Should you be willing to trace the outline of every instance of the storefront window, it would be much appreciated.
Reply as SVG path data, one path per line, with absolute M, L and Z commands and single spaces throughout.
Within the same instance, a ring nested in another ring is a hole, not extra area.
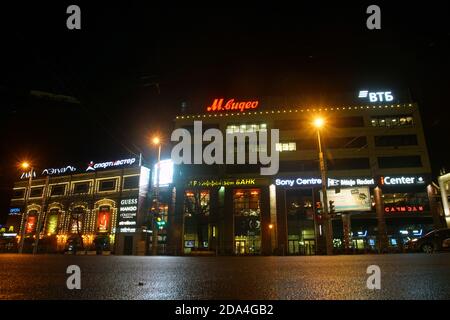
M 31 234 L 35 232 L 36 228 L 37 219 L 38 213 L 36 210 L 33 210 L 28 213 L 28 215 L 26 224 L 25 229 L 26 234 Z
M 295 255 L 310 255 L 315 253 L 315 243 L 314 218 L 314 210 L 312 190 L 310 189 L 299 189 L 295 190 L 286 190 L 286 204 L 288 228 L 288 254 Z
M 201 215 L 208 216 L 209 214 L 210 198 L 210 194 L 208 190 L 198 191 L 199 190 L 191 191 L 186 191 L 185 196 L 185 214 L 188 218 L 194 215 Z
M 187 240 L 190 246 L 185 246 L 185 253 L 189 253 L 193 250 L 208 250 L 208 217 L 210 213 L 210 190 L 187 190 L 185 193 L 184 211 L 185 215 L 185 224 L 184 237 L 186 242 Z
M 261 247 L 261 232 L 260 221 L 261 217 L 260 204 L 260 189 L 239 189 L 233 191 L 233 208 L 235 228 L 235 254 L 259 254 Z
M 58 218 L 59 210 L 57 209 L 51 209 L 48 216 L 47 221 L 47 226 L 46 231 L 47 235 L 52 235 L 57 233 Z
M 384 194 L 383 199 L 386 213 L 393 213 L 402 212 L 406 213 L 415 212 L 421 212 L 429 210 L 429 202 L 428 197 L 426 193 L 391 193 L 389 194 Z
M 70 228 L 70 232 L 76 234 L 80 234 L 82 231 L 82 222 L 84 214 L 85 211 L 83 207 L 77 207 L 75 208 L 74 208 L 71 214 L 71 221 Z
M 102 206 L 99 208 L 98 221 L 98 232 L 101 233 L 105 233 L 109 231 L 110 217 L 111 217 L 110 210 L 110 206 Z

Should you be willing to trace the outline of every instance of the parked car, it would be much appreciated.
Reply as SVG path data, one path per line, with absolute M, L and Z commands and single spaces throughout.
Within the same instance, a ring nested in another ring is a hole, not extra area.
M 450 250 L 450 228 L 442 229 L 434 230 L 428 233 L 420 238 L 410 240 L 407 244 L 407 249 L 410 251 L 417 251 L 421 252 L 430 253 L 440 251 L 445 251 Z

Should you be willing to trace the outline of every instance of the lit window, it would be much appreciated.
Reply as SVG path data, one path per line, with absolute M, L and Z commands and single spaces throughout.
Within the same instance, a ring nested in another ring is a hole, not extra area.
M 276 151 L 280 152 L 287 151 L 296 151 L 296 143 L 294 142 L 290 142 L 288 143 L 277 143 L 276 146 Z
M 267 131 L 267 125 L 265 124 L 241 124 L 239 125 L 228 125 L 226 129 L 226 133 L 228 134 L 237 133 L 250 133 L 254 132 L 263 131 L 263 132 Z
M 296 149 L 296 144 L 295 142 L 291 142 L 290 144 L 289 142 L 289 146 L 288 150 L 291 151 L 295 151 Z

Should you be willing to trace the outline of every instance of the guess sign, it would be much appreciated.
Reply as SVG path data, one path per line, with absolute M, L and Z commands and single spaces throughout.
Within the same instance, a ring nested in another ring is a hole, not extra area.
M 207 107 L 207 111 L 209 112 L 224 111 L 228 111 L 237 110 L 241 112 L 242 112 L 249 109 L 255 109 L 259 106 L 259 101 L 242 101 L 244 102 L 235 101 L 235 99 L 232 99 L 228 100 L 224 105 L 224 100 L 225 99 L 222 98 L 218 99 L 214 99 L 214 100 L 211 106 Z
M 424 210 L 424 206 L 385 206 L 385 208 L 384 209 L 386 213 L 393 213 L 414 212 L 423 212 Z

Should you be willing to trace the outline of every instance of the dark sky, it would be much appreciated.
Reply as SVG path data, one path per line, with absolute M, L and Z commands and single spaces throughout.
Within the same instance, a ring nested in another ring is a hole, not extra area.
M 104 2 L 100 1 L 48 2 L 44 4 L 40 2 L 32 4 L 21 3 L 11 7 L 2 3 L 0 62 L 1 143 L 2 153 L 0 168 L 1 214 L 6 213 L 12 181 L 18 177 L 17 162 L 26 158 L 43 167 L 92 160 L 107 160 L 141 152 L 148 158 L 155 156 L 148 144 L 148 136 L 157 131 L 168 134 L 182 101 L 188 102 L 191 111 L 202 111 L 197 101 L 209 101 L 215 96 L 235 97 L 289 96 L 303 94 L 319 99 L 368 87 L 396 88 L 407 91 L 421 107 L 435 175 L 443 165 L 450 169 L 450 157 L 441 145 L 449 135 L 446 127 L 450 70 L 450 10 L 448 2 L 441 1 L 413 2 L 409 1 L 373 2 L 339 1 L 339 6 L 320 1 L 312 6 L 305 1 L 277 5 L 257 2 L 248 6 L 223 7 L 158 6 L 146 1 Z M 366 6 L 376 3 L 381 6 L 382 30 L 372 31 L 366 28 Z M 66 29 L 66 7 L 71 4 L 81 5 L 82 30 Z M 72 96 L 80 100 L 80 104 L 65 103 L 38 98 L 29 94 L 30 89 Z

